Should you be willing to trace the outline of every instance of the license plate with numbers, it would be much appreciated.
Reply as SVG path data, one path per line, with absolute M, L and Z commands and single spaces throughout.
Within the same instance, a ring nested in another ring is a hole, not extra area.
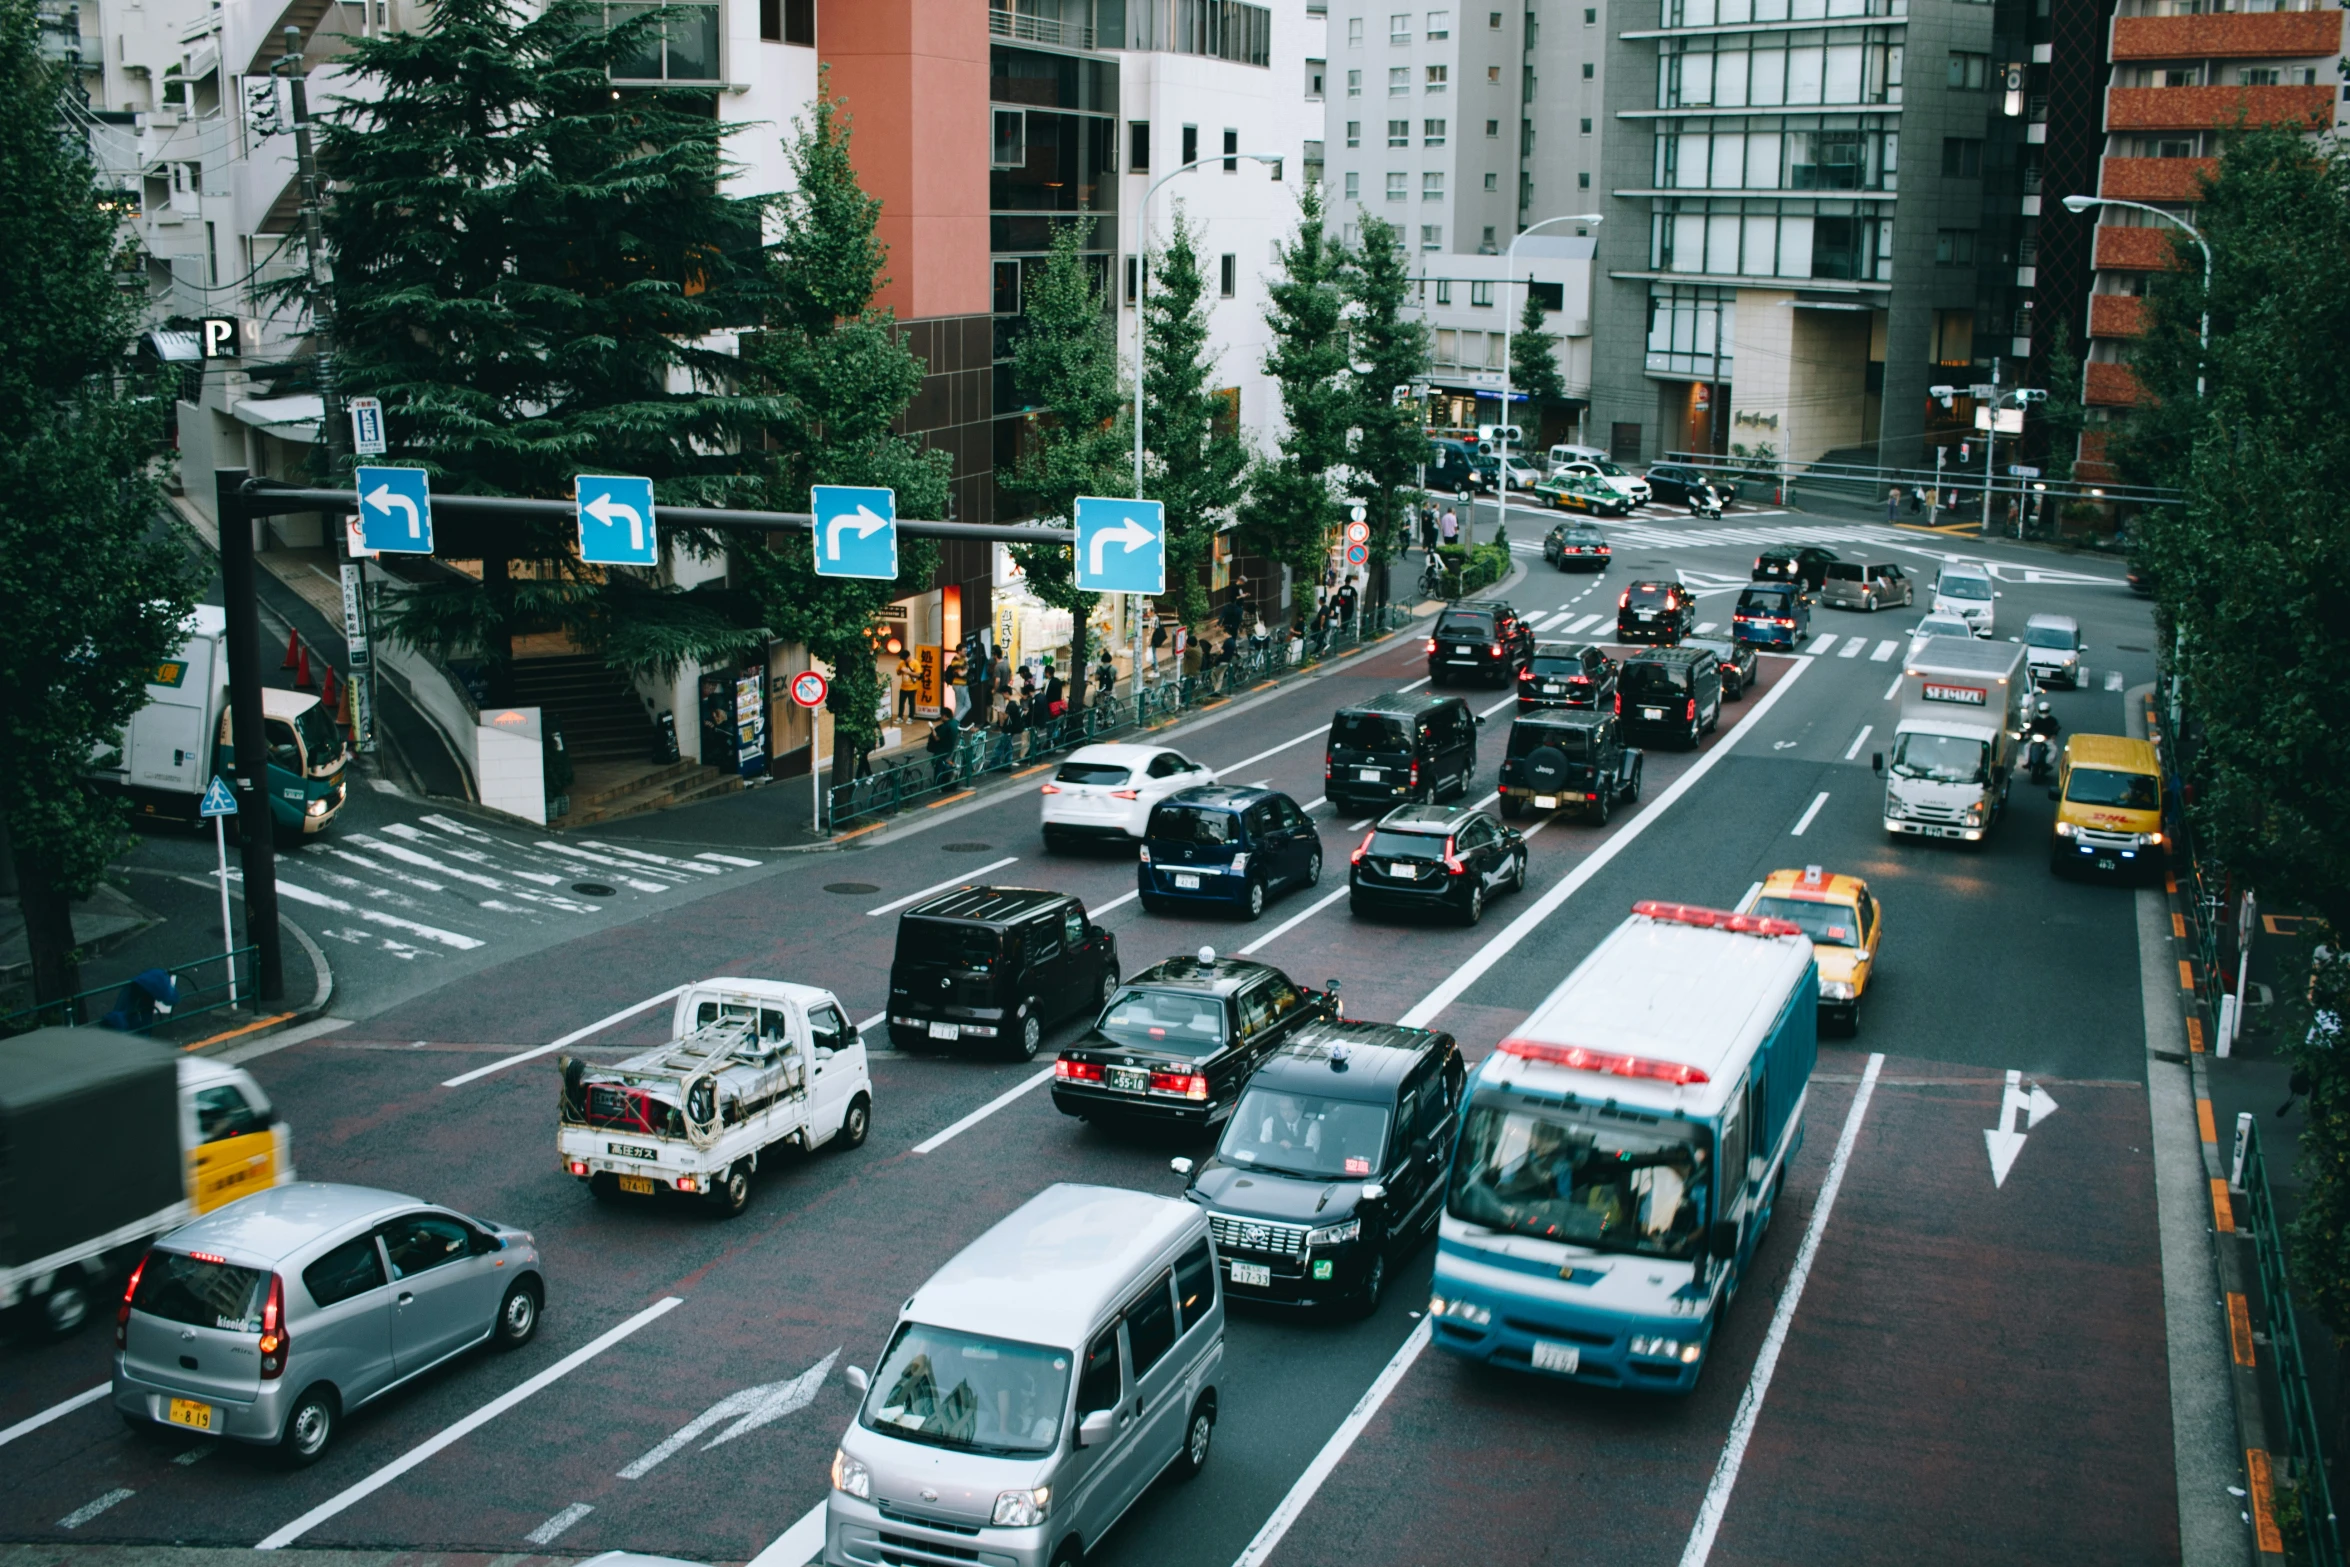
M 950 1041 L 958 1040 L 960 1035 L 960 1025 L 956 1023 L 932 1021 L 927 1025 L 927 1037 L 934 1039 Z
M 1267 1264 L 1257 1264 L 1235 1261 L 1231 1263 L 1231 1283 L 1237 1286 L 1269 1287 L 1271 1283 L 1271 1267 Z
M 1177 873 L 1173 879 L 1176 887 L 1181 890 L 1197 890 L 1201 884 L 1199 875 Z
M 1357 768 L 1356 773 L 1357 781 L 1368 782 L 1376 782 L 1380 780 L 1381 770 L 1377 768 L 1366 768 Z
M 207 1432 L 214 1429 L 214 1408 L 203 1401 L 172 1399 L 169 1406 L 168 1417 L 170 1423 L 188 1428 Z
M 621 1174 L 618 1178 L 618 1187 L 624 1192 L 641 1195 L 653 1195 L 656 1190 L 656 1183 L 651 1178 Z
M 1580 1352 L 1577 1347 L 1537 1339 L 1530 1348 L 1531 1362 L 1535 1369 L 1573 1375 L 1579 1368 Z
M 1111 1066 L 1106 1071 L 1107 1085 L 1116 1090 L 1130 1092 L 1142 1092 L 1147 1088 L 1148 1074 L 1143 1068 Z

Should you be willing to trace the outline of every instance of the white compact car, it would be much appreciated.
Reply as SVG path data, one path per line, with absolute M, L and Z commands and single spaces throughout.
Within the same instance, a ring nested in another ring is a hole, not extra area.
M 1652 487 L 1646 478 L 1632 473 L 1608 458 L 1579 459 L 1564 464 L 1554 471 L 1596 477 L 1608 488 L 1634 505 L 1646 505 L 1652 500 Z
M 1963 617 L 1955 614 L 1937 612 L 1924 618 L 1912 631 L 1906 657 L 1915 658 L 1919 651 L 1930 638 L 1938 636 L 1973 638 L 1973 629 Z
M 1042 785 L 1041 832 L 1048 851 L 1088 837 L 1141 841 L 1152 806 L 1179 789 L 1217 782 L 1216 772 L 1167 747 L 1126 744 L 1096 744 L 1077 749 L 1059 767 L 1052 780 Z
M 1975 636 L 1987 638 L 1993 634 L 1995 618 L 1994 600 L 1996 592 L 1991 575 L 1979 566 L 1954 566 L 1944 568 L 1937 576 L 1931 607 L 1932 615 L 1952 615 L 1963 619 Z

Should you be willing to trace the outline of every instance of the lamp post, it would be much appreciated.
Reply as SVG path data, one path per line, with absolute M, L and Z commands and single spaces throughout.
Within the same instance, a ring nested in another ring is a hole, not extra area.
M 1598 213 L 1554 216 L 1524 227 L 1514 237 L 1505 255 L 1505 273 L 1502 303 L 1505 326 L 1505 343 L 1500 416 L 1497 422 L 1499 455 L 1496 486 L 1497 515 L 1506 527 L 1507 495 L 1509 484 L 1509 441 L 1512 361 L 1511 357 L 1515 314 L 1508 288 L 1515 280 L 1515 253 L 1520 240 L 1549 225 L 1572 222 L 1596 226 L 1605 220 Z
M 2204 300 L 2199 326 L 2199 343 L 2197 395 L 2200 401 L 2205 393 L 2205 360 L 2208 349 L 2209 327 L 2209 298 L 2213 267 L 2213 252 L 2198 229 L 2184 219 L 2153 205 L 2136 201 L 2085 195 L 2073 195 L 2062 198 L 2062 205 L 2069 211 L 2079 215 L 2093 207 L 2123 207 L 2151 213 L 2182 229 L 2200 248 L 2204 264 Z

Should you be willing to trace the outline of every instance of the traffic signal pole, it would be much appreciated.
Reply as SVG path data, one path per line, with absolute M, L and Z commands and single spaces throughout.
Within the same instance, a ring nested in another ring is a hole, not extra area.
M 262 658 L 253 535 L 255 515 L 246 492 L 246 469 L 216 469 L 216 510 L 226 629 L 233 758 L 229 783 L 237 799 L 247 936 L 255 951 L 253 989 L 256 1007 L 283 1000 L 285 986 L 274 860 L 274 833 L 268 789 L 263 701 Z

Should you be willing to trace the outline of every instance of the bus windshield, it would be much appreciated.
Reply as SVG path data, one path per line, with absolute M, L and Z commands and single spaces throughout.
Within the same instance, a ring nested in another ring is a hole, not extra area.
M 1454 1163 L 1448 1210 L 1453 1217 L 1501 1232 L 1542 1238 L 1599 1250 L 1689 1260 L 1702 1248 L 1711 1140 L 1705 1129 L 1689 1123 L 1585 1107 L 1560 1107 L 1487 1097 L 1473 1103 L 1466 1117 Z

